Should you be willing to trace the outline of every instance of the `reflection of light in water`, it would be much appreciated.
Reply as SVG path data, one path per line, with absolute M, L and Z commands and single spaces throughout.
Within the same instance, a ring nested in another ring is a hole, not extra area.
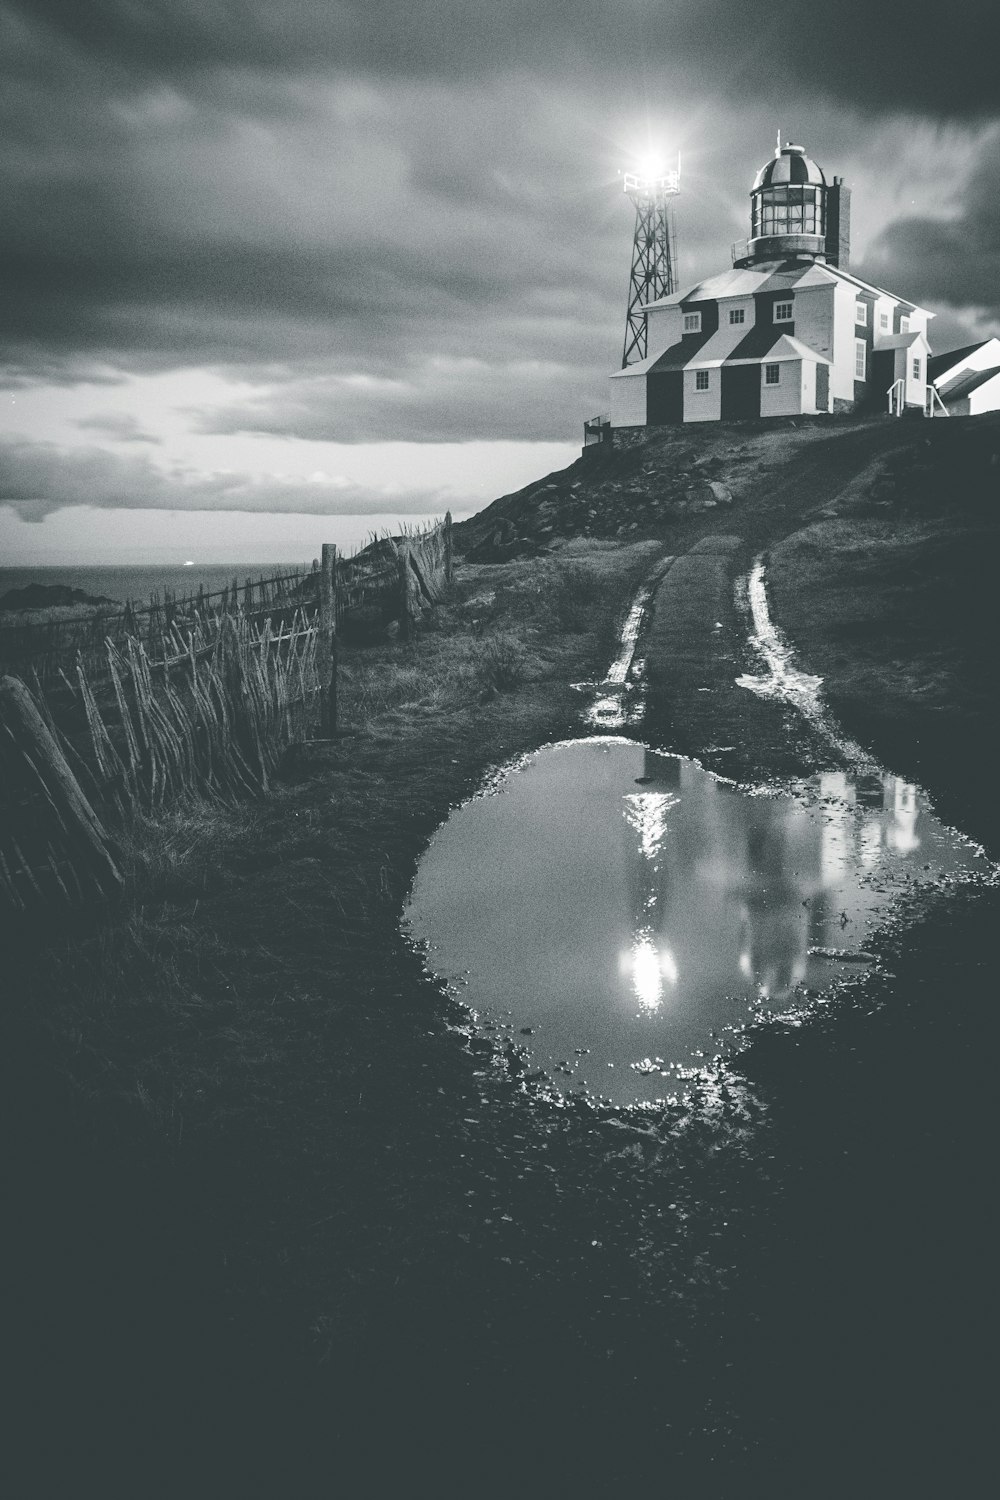
M 748 980 L 756 983 L 757 993 L 763 999 L 781 1000 L 787 998 L 807 974 L 808 927 L 797 908 L 779 903 L 771 910 L 765 903 L 752 913 L 749 907 L 744 907 L 738 964 L 741 973 Z
M 625 722 L 622 703 L 622 694 L 604 695 L 597 698 L 586 716 L 591 723 L 599 723 L 604 726 L 612 728 L 621 728 Z
M 664 984 L 676 985 L 678 978 L 677 966 L 672 954 L 668 948 L 657 949 L 650 929 L 643 929 L 637 933 L 630 953 L 622 953 L 619 966 L 624 973 L 631 973 L 632 987 L 641 1007 L 648 1011 L 655 1011 L 662 1004 Z
M 918 817 L 917 790 L 914 785 L 906 783 L 899 778 L 890 778 L 894 783 L 892 803 L 893 822 L 886 832 L 886 840 L 890 847 L 901 853 L 908 853 L 918 848 L 921 842 L 915 831 Z
M 639 835 L 641 852 L 647 860 L 653 860 L 659 851 L 666 833 L 667 812 L 679 803 L 680 797 L 668 793 L 650 792 L 649 793 L 629 794 L 624 797 L 624 815 L 628 823 Z
M 760 696 L 786 702 L 793 706 L 829 741 L 847 755 L 857 769 L 873 772 L 879 769 L 862 748 L 843 734 L 839 727 L 825 712 L 820 693 L 822 678 L 802 672 L 796 665 L 794 655 L 770 619 L 765 582 L 765 570 L 762 556 L 757 556 L 746 584 L 747 598 L 754 627 L 750 642 L 760 656 L 767 675 L 763 677 L 741 675 L 736 683 Z
M 601 692 L 585 716 L 587 722 L 605 728 L 622 728 L 628 717 L 625 711 L 626 686 L 644 615 L 652 591 L 645 585 L 637 594 L 622 631 L 619 654 L 611 666 L 601 686 Z
M 868 870 L 877 864 L 881 850 L 882 836 L 882 830 L 880 824 L 876 822 L 870 822 L 862 826 L 860 838 L 860 857 L 862 868 Z
M 636 597 L 622 631 L 620 655 L 612 665 L 605 680 L 607 684 L 624 684 L 630 667 L 643 617 L 644 609 L 649 597 L 650 590 L 644 587 Z
M 851 858 L 854 826 L 853 809 L 853 786 L 843 772 L 822 773 L 819 779 L 820 798 L 824 800 L 820 858 L 822 883 L 826 886 L 834 885 L 850 870 L 853 862 Z M 833 799 L 828 804 L 825 799 Z

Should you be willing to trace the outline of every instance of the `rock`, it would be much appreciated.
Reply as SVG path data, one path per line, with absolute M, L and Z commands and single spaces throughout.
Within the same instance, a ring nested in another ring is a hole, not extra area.
M 461 607 L 466 612 L 473 615 L 482 615 L 495 606 L 496 596 L 495 590 L 489 590 L 467 599 Z
M 684 492 L 685 503 L 693 510 L 703 510 L 713 508 L 720 504 L 727 505 L 732 503 L 732 496 L 727 487 L 714 481 L 702 480 L 687 487 Z
M 27 610 L 80 605 L 121 608 L 121 603 L 103 596 L 93 596 L 82 590 L 59 584 L 43 584 L 33 583 L 22 588 L 10 590 L 0 598 L 0 610 Z

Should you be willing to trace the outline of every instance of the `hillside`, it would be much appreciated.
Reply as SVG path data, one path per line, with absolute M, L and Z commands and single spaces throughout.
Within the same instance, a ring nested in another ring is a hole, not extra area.
M 7 1331 L 20 1385 L 10 1424 L 33 1493 L 62 1494 L 99 1464 L 104 1494 L 193 1494 L 322 1494 L 335 1473 L 349 1493 L 394 1493 L 426 1471 L 441 1494 L 612 1493 L 626 1478 L 662 1487 L 664 1467 L 694 1495 L 855 1493 L 860 1472 L 874 1494 L 921 1494 L 924 1431 L 948 1466 L 933 1494 L 963 1493 L 993 1430 L 956 1374 L 971 1369 L 994 1257 L 985 1221 L 992 1156 L 995 893 L 936 906 L 916 937 L 901 930 L 860 1003 L 763 1036 L 742 1062 L 762 1105 L 708 1096 L 661 1122 L 551 1105 L 524 1082 L 515 1038 L 472 1033 L 463 1005 L 432 982 L 398 924 L 417 861 L 435 827 L 502 762 L 581 730 L 579 683 L 606 671 L 622 620 L 643 578 L 714 531 L 734 536 L 730 575 L 766 550 L 772 607 L 803 659 L 823 673 L 835 711 L 895 769 L 919 773 L 946 817 L 990 838 L 994 617 L 999 421 L 984 418 L 918 423 L 878 420 L 671 431 L 630 452 L 594 452 L 455 528 L 461 562 L 451 596 L 411 641 L 340 642 L 340 737 L 301 746 L 261 799 L 184 804 L 130 830 L 123 851 L 129 882 L 120 908 L 61 933 L 20 923 L 5 935 L 9 999 L 0 1018 L 13 1186 L 8 1213 L 17 1305 Z M 726 625 L 701 662 L 678 661 L 677 617 L 662 609 L 649 632 L 651 714 L 642 733 L 697 756 L 797 749 L 779 716 L 733 687 L 747 632 L 724 574 L 696 603 Z M 720 735 L 722 711 L 738 696 L 738 732 Z M 838 1483 L 814 1485 L 816 1453 Z
M 734 573 L 760 551 L 768 551 L 773 613 L 803 657 L 824 679 L 827 697 L 848 728 L 895 768 L 920 780 L 931 790 L 945 816 L 990 842 L 1000 841 L 1000 824 L 990 794 L 998 632 L 991 587 L 1000 565 L 1000 415 L 918 421 L 871 418 L 660 429 L 639 447 L 590 450 L 566 469 L 499 500 L 455 529 L 456 546 L 470 560 L 485 562 L 555 552 L 572 536 L 662 540 L 678 554 L 714 531 L 739 537 Z
M 456 547 L 471 561 L 497 561 L 531 553 L 567 537 L 685 536 L 706 530 L 696 518 L 733 507 L 754 533 L 783 519 L 794 525 L 852 480 L 860 477 L 870 502 L 885 511 L 891 502 L 889 489 L 911 469 L 923 496 L 980 483 L 1000 445 L 1000 424 L 990 416 L 921 422 L 879 417 L 733 423 L 652 429 L 647 441 L 625 448 L 592 447 L 571 465 L 498 500 L 455 528 Z

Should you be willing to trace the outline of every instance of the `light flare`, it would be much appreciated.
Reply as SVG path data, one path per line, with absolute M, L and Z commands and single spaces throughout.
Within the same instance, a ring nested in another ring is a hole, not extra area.
M 657 947 L 650 929 L 643 929 L 636 934 L 631 951 L 621 955 L 620 969 L 631 976 L 632 988 L 641 1008 L 648 1012 L 657 1011 L 663 1002 L 665 985 L 676 986 L 679 976 L 677 965 L 672 953 L 667 947 Z

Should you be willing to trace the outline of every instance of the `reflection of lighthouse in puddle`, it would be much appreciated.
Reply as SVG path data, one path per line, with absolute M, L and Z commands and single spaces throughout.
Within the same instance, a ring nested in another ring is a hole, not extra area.
M 675 758 L 647 752 L 641 786 L 624 797 L 623 818 L 631 834 L 627 866 L 632 940 L 619 956 L 619 968 L 643 1014 L 659 1013 L 670 995 L 683 1010 L 687 997 L 712 982 L 731 994 L 747 991 L 771 1001 L 785 1001 L 819 964 L 860 947 L 868 901 L 858 887 L 859 876 L 876 876 L 880 863 L 919 848 L 917 789 L 895 777 L 828 773 L 814 781 L 815 800 L 741 796 Z
M 819 779 L 819 790 L 824 813 L 822 841 L 822 871 L 825 885 L 839 884 L 847 874 L 874 870 L 884 850 L 903 856 L 914 853 L 922 844 L 917 832 L 919 808 L 917 787 L 893 775 L 867 776 L 852 782 L 844 772 L 823 774 Z
M 681 797 L 675 792 L 662 789 L 665 778 L 679 784 L 680 763 L 646 753 L 644 782 L 656 781 L 659 789 L 627 794 L 624 799 L 624 819 L 638 836 L 642 865 L 640 910 L 630 952 L 621 953 L 619 964 L 622 974 L 630 974 L 632 990 L 643 1012 L 656 1012 L 663 1002 L 665 986 L 676 986 L 679 976 L 676 960 L 670 948 L 658 938 L 654 923 L 661 892 L 661 859 L 670 810 L 678 805 Z

